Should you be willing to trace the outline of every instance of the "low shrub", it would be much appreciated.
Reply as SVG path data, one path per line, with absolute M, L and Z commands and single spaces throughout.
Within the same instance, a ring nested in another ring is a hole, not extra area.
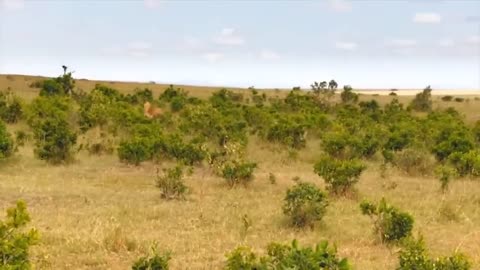
M 361 174 L 366 167 L 360 161 L 356 160 L 340 160 L 333 158 L 329 156 L 325 156 L 318 161 L 314 166 L 314 170 L 319 176 L 323 177 L 327 185 L 327 189 L 335 194 L 344 194 L 352 189 L 354 184 L 358 181 Z
M 431 174 L 435 163 L 434 157 L 428 152 L 411 148 L 407 148 L 400 151 L 394 152 L 393 157 L 393 164 L 398 168 L 407 174 L 411 176 L 415 176 L 422 175 L 422 176 Z
M 0 222 L 0 269 L 31 269 L 31 264 L 29 256 L 29 250 L 31 246 L 38 243 L 39 235 L 35 229 L 31 229 L 25 232 L 24 228 L 31 220 L 26 208 L 26 204 L 22 201 L 18 201 L 15 207 L 7 209 L 7 215 L 5 220 Z
M 457 97 L 453 100 L 456 102 L 459 102 L 460 103 L 465 101 L 465 98 Z
M 148 139 L 142 138 L 133 138 L 135 139 L 120 142 L 119 146 L 117 150 L 118 156 L 121 161 L 128 164 L 132 164 L 138 166 L 142 162 L 151 159 L 152 155 L 152 143 Z
M 168 169 L 163 169 L 163 173 L 161 176 L 157 173 L 156 186 L 160 189 L 161 193 L 161 198 L 168 200 L 175 199 L 183 199 L 188 189 L 184 183 L 183 178 L 183 171 L 180 166 L 176 166 L 176 167 Z
M 360 207 L 362 214 L 367 215 L 373 220 L 375 233 L 379 234 L 382 241 L 388 243 L 397 242 L 406 237 L 410 236 L 413 227 L 414 219 L 410 214 L 401 211 L 393 206 L 388 204 L 384 198 L 376 205 L 367 201 L 363 201 L 360 205 Z
M 280 269 L 311 270 L 351 270 L 352 268 L 346 258 L 338 258 L 336 247 L 330 247 L 328 242 L 324 241 L 318 244 L 314 248 L 306 247 L 299 247 L 298 243 L 295 239 L 291 245 L 272 243 L 267 247 L 267 255 L 263 256 L 257 256 L 249 247 L 239 247 L 227 254 L 227 261 L 224 269 L 229 270 L 257 270 Z
M 232 161 L 234 162 L 229 162 L 224 165 L 222 171 L 222 175 L 227 182 L 230 187 L 234 187 L 238 184 L 246 185 L 253 180 L 253 173 L 258 164 L 252 162 L 236 161 Z
M 419 270 L 467 270 L 471 269 L 472 265 L 469 260 L 469 258 L 460 253 L 456 253 L 451 256 L 432 259 L 429 255 L 424 243 L 423 238 L 415 239 L 410 237 L 401 242 L 403 246 L 399 254 L 399 265 L 395 270 L 410 270 L 414 269 Z
M 0 160 L 10 157 L 14 153 L 15 149 L 14 142 L 12 138 L 10 132 L 9 134 L 4 123 L 0 119 Z
M 22 118 L 23 114 L 23 109 L 22 104 L 19 98 L 13 94 L 13 92 L 9 89 L 4 92 L 0 92 L 0 118 L 8 123 L 16 123 Z
M 132 266 L 132 270 L 168 270 L 169 268 L 169 262 L 171 258 L 171 256 L 168 252 L 161 255 L 157 252 L 155 248 L 153 248 L 151 254 L 147 256 L 142 257 L 135 261 Z
M 441 165 L 435 169 L 435 173 L 437 177 L 441 184 L 441 188 L 442 192 L 444 192 L 448 190 L 449 184 L 453 177 L 457 175 L 456 169 L 452 167 L 447 165 Z
M 471 151 L 464 153 L 457 152 L 450 155 L 448 160 L 456 170 L 460 176 L 465 176 L 480 177 L 480 150 L 471 150 Z
M 454 97 L 449 95 L 445 95 L 447 96 L 443 96 L 441 99 L 442 101 L 446 101 L 447 102 L 452 101 Z
M 76 133 L 71 129 L 66 119 L 49 117 L 41 121 L 34 127 L 33 134 L 35 141 L 35 145 L 34 154 L 40 159 L 53 164 L 57 164 L 71 161 L 73 158 L 73 147 L 76 143 L 77 137 Z
M 326 196 L 326 194 L 313 184 L 309 183 L 300 182 L 293 187 L 287 190 L 284 200 L 283 211 L 290 219 L 291 224 L 296 227 L 302 227 L 309 226 L 313 229 L 315 223 L 321 220 L 325 214 L 328 203 Z

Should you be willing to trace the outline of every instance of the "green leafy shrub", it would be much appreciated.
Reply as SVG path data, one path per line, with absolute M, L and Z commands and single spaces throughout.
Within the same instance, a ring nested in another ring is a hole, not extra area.
M 40 159 L 53 164 L 57 164 L 71 161 L 73 158 L 73 146 L 75 145 L 77 137 L 76 133 L 71 129 L 66 119 L 50 117 L 41 121 L 38 125 L 34 127 L 33 134 L 35 141 L 35 145 L 34 154 Z
M 287 190 L 284 200 L 283 210 L 284 214 L 288 216 L 292 225 L 298 227 L 302 227 L 309 226 L 313 228 L 316 222 L 320 221 L 325 214 L 328 203 L 325 192 L 323 192 L 313 184 L 300 182 L 293 187 Z
M 184 183 L 183 178 L 183 171 L 180 166 L 176 166 L 176 167 L 168 169 L 163 169 L 163 174 L 159 176 L 157 171 L 156 186 L 160 189 L 162 198 L 167 200 L 176 199 L 180 199 L 184 198 L 185 194 L 188 190 L 188 189 Z
M 145 256 L 140 258 L 136 261 L 134 262 L 132 266 L 132 270 L 168 270 L 169 268 L 169 262 L 171 258 L 171 256 L 168 252 L 162 255 L 158 254 L 155 248 L 154 248 L 149 256 Z
M 305 135 L 306 132 L 305 127 L 302 123 L 297 122 L 292 119 L 288 118 L 281 118 L 278 122 L 269 127 L 268 131 L 266 133 L 266 137 L 268 141 L 281 143 L 287 146 L 297 149 L 304 148 L 306 144 Z
M 424 243 L 423 238 L 415 239 L 410 237 L 401 242 L 403 246 L 399 254 L 399 265 L 395 270 L 413 270 L 411 269 L 420 270 L 467 270 L 471 269 L 472 265 L 467 257 L 460 253 L 456 253 L 451 256 L 432 259 L 429 255 Z
M 459 102 L 460 103 L 465 101 L 465 98 L 457 97 L 453 100 L 456 102 Z
M 387 243 L 396 242 L 406 237 L 410 236 L 413 227 L 414 219 L 410 214 L 401 211 L 393 206 L 388 204 L 383 197 L 382 200 L 376 205 L 367 201 L 364 201 L 359 205 L 363 215 L 367 215 L 373 220 L 375 233 L 379 234 L 382 241 Z
M 23 114 L 23 110 L 21 100 L 16 96 L 14 94 L 9 88 L 6 92 L 0 92 L 0 118 L 4 120 L 5 122 L 10 123 L 16 123 L 22 118 Z
M 8 132 L 4 123 L 0 119 L 0 160 L 10 157 L 14 152 L 15 148 L 13 140 L 11 136 Z
M 40 96 L 63 95 L 67 95 L 71 93 L 75 85 L 75 81 L 72 76 L 72 73 L 67 73 L 63 75 L 53 79 L 50 79 L 44 80 L 41 84 Z
M 340 160 L 333 158 L 329 156 L 325 156 L 318 161 L 315 165 L 314 168 L 315 173 L 322 177 L 325 181 L 327 185 L 327 189 L 335 194 L 344 194 L 352 189 L 353 185 L 358 181 L 361 174 L 366 167 L 360 161 L 356 160 Z
M 464 130 L 460 130 L 456 127 L 452 127 L 452 129 L 458 129 L 453 131 L 447 130 L 442 130 L 436 139 L 435 145 L 432 150 L 432 151 L 436 156 L 438 160 L 442 161 L 448 159 L 451 154 L 456 153 L 464 153 L 468 152 L 474 148 L 474 140 L 471 135 Z
M 466 176 L 468 175 L 474 177 L 480 177 L 480 150 L 472 150 L 465 153 L 455 152 L 449 156 L 449 161 L 452 165 L 457 171 L 460 176 Z
M 222 175 L 227 182 L 230 187 L 234 187 L 235 185 L 240 184 L 246 185 L 253 180 L 253 174 L 254 170 L 257 166 L 257 164 L 252 162 L 236 161 L 232 161 L 225 164 L 222 171 Z
M 411 102 L 409 106 L 411 108 L 414 110 L 424 112 L 430 111 L 432 109 L 432 105 L 431 94 L 432 90 L 430 86 L 427 86 L 422 92 L 417 94 L 413 100 Z
M 228 254 L 225 269 L 228 270 L 258 270 L 281 269 L 312 270 L 350 270 L 352 269 L 346 258 L 338 258 L 336 247 L 330 247 L 327 241 L 323 241 L 313 248 L 307 247 L 299 247 L 298 243 L 295 239 L 291 245 L 272 243 L 267 247 L 267 255 L 263 256 L 258 256 L 247 247 L 239 247 Z
M 149 139 L 145 138 L 133 138 L 135 139 L 120 142 L 119 146 L 117 150 L 118 156 L 120 160 L 125 163 L 132 164 L 138 166 L 142 162 L 151 159 L 152 155 L 152 143 Z
M 422 176 L 431 174 L 433 168 L 435 163 L 434 157 L 428 152 L 411 148 L 407 148 L 393 153 L 393 164 L 401 170 L 411 176 L 422 175 Z
M 26 208 L 26 204 L 22 201 L 18 201 L 15 207 L 8 209 L 6 218 L 4 221 L 0 221 L 0 269 L 30 269 L 31 265 L 29 257 L 29 250 L 31 246 L 37 244 L 39 238 L 39 234 L 34 228 L 27 231 L 23 228 L 30 222 L 30 217 Z

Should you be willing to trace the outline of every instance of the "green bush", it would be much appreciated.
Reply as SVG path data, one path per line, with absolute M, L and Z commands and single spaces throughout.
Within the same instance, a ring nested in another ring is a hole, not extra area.
M 4 123 L 0 119 L 0 160 L 10 157 L 14 152 L 15 150 L 14 142 L 11 136 L 8 132 Z
M 232 161 L 225 164 L 222 170 L 222 175 L 227 182 L 227 183 L 231 188 L 239 184 L 247 185 L 251 181 L 253 180 L 253 174 L 254 170 L 257 166 L 257 164 L 252 162 Z
M 387 243 L 396 242 L 406 237 L 410 236 L 413 226 L 414 220 L 411 215 L 396 208 L 388 204 L 384 198 L 376 205 L 367 201 L 364 201 L 359 205 L 363 215 L 367 215 L 373 220 L 375 233 L 379 234 L 382 241 Z
M 135 139 L 120 142 L 119 146 L 117 150 L 118 156 L 121 161 L 128 164 L 132 164 L 138 166 L 142 162 L 148 160 L 152 158 L 152 142 L 147 138 L 133 138 Z
M 302 123 L 297 122 L 290 118 L 282 118 L 277 122 L 269 127 L 266 133 L 266 137 L 268 141 L 273 142 L 277 142 L 296 149 L 304 148 L 306 144 L 305 136 L 306 132 L 305 127 Z
M 238 247 L 227 255 L 226 265 L 224 269 L 229 270 L 258 270 L 281 269 L 310 270 L 350 270 L 352 269 L 346 258 L 340 259 L 337 254 L 336 247 L 329 247 L 328 241 L 324 241 L 312 248 L 308 247 L 303 248 L 298 246 L 297 240 L 294 240 L 291 245 L 272 243 L 267 247 L 267 255 L 263 256 L 258 256 L 247 247 Z
M 8 208 L 6 219 L 3 221 L 0 220 L 0 268 L 8 270 L 12 269 L 30 269 L 31 265 L 29 257 L 29 250 L 31 246 L 37 244 L 39 238 L 39 234 L 34 228 L 27 231 L 23 228 L 30 222 L 30 217 L 26 208 L 26 204 L 22 201 L 18 201 L 15 208 Z
M 448 159 L 451 154 L 456 153 L 466 153 L 474 148 L 474 141 L 470 134 L 465 131 L 461 130 L 450 131 L 443 132 L 443 130 L 436 140 L 436 143 L 432 150 L 432 151 L 436 156 L 438 160 L 442 161 Z
M 10 123 L 16 123 L 22 118 L 23 114 L 23 110 L 21 102 L 19 98 L 14 95 L 12 91 L 9 89 L 5 92 L 0 92 L 0 118 L 4 120 L 5 122 Z
M 422 237 L 417 240 L 411 237 L 410 237 L 401 242 L 403 246 L 399 254 L 399 265 L 395 270 L 413 270 L 411 269 L 420 270 L 467 270 L 471 269 L 472 265 L 467 257 L 460 253 L 456 253 L 451 256 L 432 259 L 429 255 Z
M 73 158 L 73 148 L 77 139 L 77 135 L 70 127 L 66 119 L 50 117 L 41 121 L 34 127 L 33 134 L 35 141 L 35 145 L 34 154 L 40 159 L 53 164 L 57 164 L 71 161 Z
M 450 155 L 448 160 L 457 171 L 460 176 L 465 176 L 480 177 L 480 150 L 472 150 L 465 153 L 456 152 Z
M 456 102 L 459 102 L 460 103 L 465 101 L 465 98 L 457 97 L 453 100 Z
M 411 102 L 409 107 L 413 109 L 413 110 L 425 112 L 430 111 L 432 108 L 432 104 L 431 95 L 432 89 L 428 85 L 422 92 L 417 94 L 413 100 Z
M 139 258 L 138 260 L 134 262 L 132 266 L 132 270 L 168 270 L 169 268 L 169 262 L 171 258 L 170 254 L 166 253 L 162 255 L 158 254 L 154 248 L 151 255 Z
M 64 95 L 67 95 L 71 93 L 75 85 L 75 81 L 72 76 L 72 73 L 67 73 L 63 75 L 53 79 L 48 79 L 43 81 L 41 84 L 40 96 Z
M 183 199 L 188 189 L 184 183 L 183 178 L 183 171 L 181 167 L 177 166 L 169 169 L 163 169 L 163 175 L 158 175 L 158 171 L 157 173 L 156 186 L 160 189 L 162 198 L 167 200 L 176 199 Z
M 287 190 L 284 200 L 283 210 L 284 214 L 288 216 L 292 225 L 298 227 L 302 227 L 309 226 L 313 228 L 316 222 L 320 221 L 325 214 L 328 203 L 325 192 L 323 192 L 313 184 L 309 183 L 301 183 L 296 184 L 295 186 Z
M 473 129 L 474 136 L 478 144 L 479 142 L 480 144 L 480 120 L 479 120 L 477 121 L 476 122 L 474 126 Z
M 358 181 L 361 174 L 366 167 L 360 161 L 356 160 L 340 160 L 327 156 L 322 158 L 315 164 L 314 169 L 315 173 L 322 177 L 325 181 L 327 185 L 327 189 L 335 194 L 344 194 L 352 189 L 353 185 Z

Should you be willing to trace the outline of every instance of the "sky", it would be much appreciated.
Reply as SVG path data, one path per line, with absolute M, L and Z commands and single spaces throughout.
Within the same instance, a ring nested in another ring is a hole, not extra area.
M 438 89 L 480 89 L 480 1 L 392 0 L 332 0 L 304 1 L 296 0 L 218 1 L 104 0 L 0 0 L 0 73 L 56 76 L 62 73 L 61 65 L 67 65 L 77 78 L 130 81 L 153 81 L 161 83 L 272 88 L 308 87 L 312 82 L 334 79 L 341 85 L 350 85 L 356 88 L 408 88 L 421 89 L 428 85 Z

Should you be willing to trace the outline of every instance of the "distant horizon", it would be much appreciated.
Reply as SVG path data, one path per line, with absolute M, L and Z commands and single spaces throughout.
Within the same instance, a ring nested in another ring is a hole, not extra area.
M 178 82 L 161 81 L 151 80 L 142 81 L 130 80 L 108 79 L 97 78 L 75 77 L 75 72 L 72 77 L 76 80 L 82 80 L 103 82 L 128 83 L 146 84 L 169 85 L 180 86 L 203 87 L 223 88 L 242 89 L 248 89 L 249 87 L 253 87 L 257 89 L 272 90 L 291 90 L 295 87 L 301 86 L 301 90 L 309 90 L 311 89 L 310 85 L 306 86 L 302 86 L 298 85 L 289 87 L 257 87 L 254 85 L 247 86 L 227 85 L 219 85 L 197 84 Z M 425 85 L 425 86 L 417 88 L 405 88 L 387 87 L 379 88 L 367 87 L 357 88 L 352 86 L 355 91 L 368 92 L 373 92 L 377 91 L 386 92 L 415 91 L 421 91 L 430 85 Z M 462 91 L 473 92 L 478 91 L 476 94 L 480 95 L 480 89 L 464 88 L 450 88 L 432 87 L 432 94 L 435 94 L 436 90 L 441 91 L 445 91 L 449 90 L 456 91 Z M 37 74 L 4 73 L 0 73 L 0 76 L 24 76 L 33 77 L 54 78 L 62 75 L 60 74 L 54 76 Z M 344 85 L 352 85 L 348 84 L 343 84 L 337 81 L 338 85 L 338 90 L 342 90 Z

